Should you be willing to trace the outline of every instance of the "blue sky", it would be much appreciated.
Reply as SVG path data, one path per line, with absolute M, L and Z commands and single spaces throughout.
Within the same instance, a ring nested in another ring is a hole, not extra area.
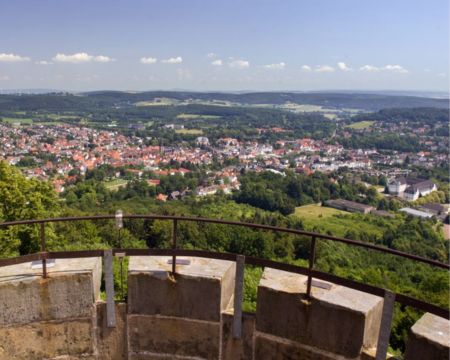
M 74 90 L 114 89 L 127 90 L 178 89 L 207 90 L 394 90 L 425 90 L 448 91 L 449 77 L 449 6 L 447 0 L 229 0 L 129 0 L 125 1 L 83 0 L 0 0 L 0 89 L 39 88 Z

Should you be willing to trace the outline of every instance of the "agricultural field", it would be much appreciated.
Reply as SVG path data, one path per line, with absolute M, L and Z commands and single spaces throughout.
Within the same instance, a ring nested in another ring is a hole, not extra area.
M 134 105 L 138 107 L 155 106 L 169 106 L 178 103 L 178 101 L 173 99 L 165 98 L 161 98 L 157 99 L 148 101 L 140 101 L 135 103 Z
M 20 118 L 2 117 L 0 115 L 0 119 L 1 119 L 3 123 L 16 124 L 14 123 L 27 124 L 31 124 L 33 123 L 33 119 L 29 118 Z
M 185 129 L 178 129 L 174 131 L 178 134 L 191 135 L 202 135 L 203 133 L 204 132 L 200 129 L 189 129 L 183 128 Z
M 68 119 L 77 119 L 81 117 L 77 115 L 65 114 L 45 114 L 38 117 L 49 118 L 53 120 Z
M 196 119 L 213 120 L 221 118 L 219 117 L 221 116 L 211 115 L 192 114 L 183 114 L 185 113 L 177 115 L 177 118 L 183 120 Z
M 374 121 L 361 121 L 345 126 L 352 129 L 359 130 L 365 129 L 371 127 L 374 123 Z

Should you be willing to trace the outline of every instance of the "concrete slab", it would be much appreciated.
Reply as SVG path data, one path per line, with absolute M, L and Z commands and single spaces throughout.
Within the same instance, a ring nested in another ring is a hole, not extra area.
M 417 321 L 411 329 L 409 338 L 407 344 L 405 355 L 405 360 L 433 359 L 434 360 L 448 360 L 450 356 L 450 321 L 432 314 L 426 313 Z
M 376 345 L 382 310 L 383 298 L 368 294 L 331 283 L 330 290 L 314 287 L 311 293 L 312 297 L 311 301 L 305 299 L 307 276 L 266 268 L 260 281 L 258 291 L 256 329 L 262 332 L 322 349 L 322 350 L 349 357 L 358 357 L 363 347 L 372 347 Z
M 8 326 L 33 322 L 70 318 L 91 317 L 91 311 L 94 301 L 99 298 L 101 275 L 101 258 L 84 258 L 80 259 L 57 259 L 54 267 L 50 268 L 46 279 L 42 278 L 40 269 L 33 269 L 30 262 L 0 268 L 0 325 Z
M 128 314 L 164 315 L 211 321 L 220 321 L 220 313 L 227 308 L 233 293 L 234 287 L 235 263 L 230 261 L 190 257 L 185 259 L 190 261 L 190 265 L 177 265 L 177 273 L 172 277 L 171 266 L 168 262 L 171 258 L 166 256 L 146 256 L 142 257 L 131 257 L 128 269 Z

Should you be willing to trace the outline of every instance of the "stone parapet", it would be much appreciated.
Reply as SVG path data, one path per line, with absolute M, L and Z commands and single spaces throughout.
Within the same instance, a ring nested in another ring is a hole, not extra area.
M 116 327 L 107 327 L 106 310 L 106 303 L 102 302 L 98 302 L 96 305 L 97 311 L 97 322 L 95 331 L 97 346 L 98 358 L 102 360 L 123 360 L 127 359 L 127 305 L 124 303 L 117 303 L 115 306 L 115 311 Z
M 426 312 L 414 325 L 410 331 L 405 354 L 405 360 L 422 360 L 426 359 L 441 360 L 449 360 L 450 356 L 450 321 L 440 317 L 427 313 Z
M 175 317 L 170 317 L 158 315 L 128 315 L 128 322 L 129 354 L 131 358 L 142 355 L 165 356 L 169 357 L 180 356 L 185 356 L 207 359 L 219 359 L 220 331 L 220 323 L 216 322 L 197 320 Z
M 315 282 L 309 299 L 306 298 L 306 276 L 266 268 L 258 286 L 257 307 L 256 314 L 242 312 L 240 338 L 233 337 L 234 312 L 235 262 L 229 261 L 189 257 L 182 257 L 175 276 L 172 272 L 171 257 L 152 256 L 148 257 L 130 257 L 128 279 L 128 303 L 115 303 L 115 323 L 107 322 L 107 306 L 99 299 L 102 258 L 60 259 L 48 268 L 48 278 L 42 279 L 42 269 L 27 263 L 0 268 L 0 359 L 26 360 L 118 360 L 181 359 L 260 360 L 270 359 L 323 360 L 369 360 L 375 357 L 383 303 L 382 298 L 330 283 Z M 411 329 L 404 360 L 449 360 L 450 338 L 450 321 L 426 313 Z
M 231 300 L 234 288 L 235 263 L 229 261 L 198 258 L 183 258 L 191 263 L 187 265 L 177 265 L 177 274 L 171 275 L 172 264 L 168 264 L 172 257 L 160 256 L 153 257 L 132 257 L 129 264 L 128 283 L 128 310 L 129 314 L 152 315 L 163 315 L 210 321 L 220 321 L 220 313 L 227 308 Z
M 230 261 L 207 259 L 191 257 L 179 259 L 183 261 L 186 265 L 177 265 L 175 276 L 171 273 L 172 267 L 170 263 L 171 257 L 163 256 L 154 257 L 134 257 L 130 259 L 128 278 L 128 333 L 129 353 L 132 358 L 144 358 L 141 356 L 196 356 L 207 359 L 218 359 L 220 351 L 220 326 L 221 312 L 227 309 L 233 297 L 235 269 L 235 263 Z
M 96 310 L 94 304 L 100 293 L 101 267 L 101 258 L 84 258 L 80 259 L 57 259 L 53 265 L 48 267 L 48 277 L 44 280 L 38 263 L 24 263 L 0 268 L 0 359 L 50 359 L 63 356 L 75 358 L 82 356 L 88 358 L 96 354 L 96 339 L 94 335 Z
M 381 319 L 383 300 L 382 298 L 333 284 L 324 283 L 329 289 L 313 287 L 310 300 L 305 298 L 307 277 L 302 275 L 266 268 L 261 279 L 258 290 L 256 329 L 261 332 L 289 340 L 334 354 L 352 358 L 359 356 L 362 350 L 376 345 Z
M 242 331 L 241 338 L 237 339 L 233 338 L 233 326 L 234 314 L 233 310 L 228 310 L 222 313 L 222 319 L 221 324 L 222 328 L 221 347 L 221 352 L 222 356 L 221 359 L 226 360 L 237 360 L 252 359 L 254 346 L 253 347 L 255 328 L 255 323 L 256 319 L 255 314 L 249 313 L 243 313 L 241 325 Z

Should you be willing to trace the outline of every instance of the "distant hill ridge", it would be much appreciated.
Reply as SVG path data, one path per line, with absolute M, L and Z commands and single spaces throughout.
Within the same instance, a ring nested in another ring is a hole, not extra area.
M 332 108 L 350 108 L 375 111 L 387 108 L 411 108 L 418 107 L 449 108 L 449 99 L 445 99 L 399 95 L 390 95 L 367 93 L 359 93 L 331 92 L 327 93 L 317 92 L 302 93 L 290 92 L 261 92 L 239 93 L 206 92 L 172 91 L 126 92 L 122 91 L 98 91 L 76 94 L 65 93 L 6 95 L 0 95 L 0 110 L 38 110 L 44 108 L 50 110 L 57 108 L 61 111 L 69 111 L 80 107 L 89 108 L 93 107 L 104 108 L 118 106 L 125 107 L 141 101 L 152 101 L 158 98 L 168 98 L 180 101 L 194 99 L 205 101 L 224 101 L 246 105 L 267 104 L 279 105 L 288 102 L 321 106 Z

